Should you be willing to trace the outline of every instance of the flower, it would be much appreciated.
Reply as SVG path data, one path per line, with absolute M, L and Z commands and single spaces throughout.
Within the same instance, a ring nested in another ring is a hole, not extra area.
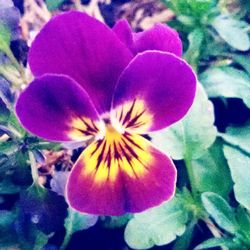
M 176 32 L 165 25 L 159 24 L 146 31 L 134 34 L 126 21 L 119 21 L 112 30 L 93 18 L 83 13 L 72 11 L 55 17 L 45 25 L 34 41 L 30 49 L 28 61 L 35 78 L 20 96 L 16 105 L 16 113 L 23 126 L 33 134 L 51 141 L 79 141 L 90 140 L 90 144 L 82 153 L 72 169 L 66 185 L 66 195 L 68 203 L 75 209 L 81 212 L 106 215 L 119 215 L 129 212 L 136 213 L 157 205 L 169 199 L 174 195 L 176 179 L 176 170 L 172 161 L 168 156 L 157 149 L 146 139 L 141 135 L 165 128 L 182 118 L 186 114 L 193 102 L 196 86 L 196 78 L 190 66 L 180 58 L 181 54 L 181 42 Z

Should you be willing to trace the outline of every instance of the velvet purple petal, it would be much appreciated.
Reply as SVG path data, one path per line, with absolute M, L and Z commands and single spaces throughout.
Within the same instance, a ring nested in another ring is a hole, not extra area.
M 35 76 L 40 76 L 46 73 L 66 74 L 83 86 L 90 96 L 96 106 L 97 110 L 101 113 L 107 111 L 110 107 L 113 90 L 120 74 L 132 58 L 132 54 L 118 38 L 112 30 L 97 20 L 81 12 L 72 11 L 57 16 L 47 23 L 35 39 L 31 47 L 28 60 L 32 71 Z
M 70 206 L 79 211 L 92 214 L 105 215 L 121 215 L 127 213 L 136 213 L 157 205 L 173 197 L 175 191 L 176 175 L 176 169 L 171 159 L 167 156 L 152 146 L 151 143 L 141 136 L 137 135 L 124 134 L 118 140 L 119 136 L 111 142 L 108 138 L 94 142 L 88 147 L 83 152 L 73 168 L 67 183 L 66 190 L 67 199 Z
M 157 24 L 156 24 L 151 28 L 145 31 L 137 33 L 134 33 L 134 37 L 135 49 L 137 53 L 142 52 L 148 50 L 158 50 L 172 53 L 176 55 L 177 56 L 181 57 L 182 53 L 182 43 L 177 32 L 175 30 L 164 24 L 159 23 Z
M 119 120 L 119 123 L 125 126 L 138 129 L 141 123 L 146 130 L 142 132 L 159 130 L 168 126 L 182 118 L 187 113 L 193 102 L 196 89 L 196 77 L 190 66 L 183 60 L 172 54 L 165 52 L 149 51 L 138 55 L 134 59 L 123 72 L 120 78 L 114 94 L 113 105 L 113 109 L 112 113 L 116 116 L 115 120 Z M 134 123 L 140 117 L 142 117 L 138 125 Z M 149 126 L 147 126 L 146 121 Z
M 136 53 L 135 48 L 133 47 L 135 47 L 133 39 L 133 35 L 132 30 L 127 20 L 126 19 L 122 19 L 117 22 L 116 23 L 112 29 L 116 34 L 121 41 L 132 51 L 130 52 Z
M 93 122 L 98 120 L 98 115 L 88 95 L 84 89 L 71 78 L 61 75 L 45 75 L 34 80 L 20 96 L 16 105 L 16 113 L 21 123 L 27 130 L 36 135 L 43 138 L 54 141 L 65 141 L 78 140 L 77 135 L 79 135 L 79 139 L 83 139 L 92 135 L 87 132 L 89 131 L 84 131 L 84 126 L 78 128 L 77 125 L 82 124 L 80 121 L 86 120 L 90 120 Z
M 133 33 L 129 24 L 126 20 L 119 20 L 113 28 L 113 30 L 117 35 L 122 42 L 130 49 L 132 53 L 136 54 L 148 50 L 158 50 L 172 53 L 180 57 L 181 57 L 182 53 L 182 43 L 177 32 L 175 30 L 164 24 L 158 23 L 151 28 L 147 30 L 137 33 Z

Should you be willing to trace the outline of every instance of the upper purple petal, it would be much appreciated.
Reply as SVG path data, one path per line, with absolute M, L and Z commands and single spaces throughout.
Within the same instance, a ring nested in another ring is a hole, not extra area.
M 182 43 L 177 32 L 175 30 L 164 24 L 158 23 L 151 28 L 147 30 L 137 33 L 133 33 L 130 26 L 126 20 L 119 20 L 113 28 L 113 30 L 117 35 L 122 42 L 135 54 L 148 50 L 158 50 L 172 53 L 180 57 L 181 57 L 182 53 Z
M 161 129 L 168 126 L 182 118 L 187 113 L 193 102 L 196 89 L 196 77 L 190 66 L 185 61 L 170 53 L 157 51 L 147 51 L 136 56 L 122 73 L 115 91 L 113 101 L 112 108 L 123 124 L 124 124 L 124 120 L 129 121 L 129 116 L 134 116 L 133 121 L 128 123 L 136 127 L 137 131 L 139 129 L 138 125 L 142 124 L 149 131 L 153 131 Z M 135 126 L 135 119 L 139 120 L 141 116 L 140 124 Z M 123 113 L 127 111 L 128 115 Z M 146 126 L 148 121 L 149 127 Z
M 97 20 L 81 12 L 72 11 L 57 16 L 47 23 L 35 39 L 31 47 L 28 60 L 32 71 L 35 76 L 39 76 L 46 73 L 66 74 L 82 85 L 89 94 L 99 112 L 101 113 L 107 111 L 110 107 L 112 93 L 118 78 L 120 74 L 132 58 L 132 54 L 118 38 L 112 30 Z
M 121 41 L 132 51 L 130 52 L 136 53 L 135 48 L 133 37 L 133 33 L 131 28 L 127 20 L 126 19 L 122 19 L 117 22 L 116 23 L 112 29 L 116 34 Z
M 60 75 L 45 75 L 34 80 L 20 96 L 16 105 L 16 113 L 21 123 L 27 130 L 36 135 L 43 138 L 54 141 L 71 141 L 74 139 L 69 135 L 73 132 L 72 122 L 77 118 L 81 119 L 88 118 L 94 121 L 99 121 L 98 115 L 88 95 L 84 89 L 72 79 L 66 76 Z

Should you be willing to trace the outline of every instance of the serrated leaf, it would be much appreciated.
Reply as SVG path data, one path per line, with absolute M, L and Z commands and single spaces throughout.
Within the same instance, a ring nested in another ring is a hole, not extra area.
M 211 192 L 206 192 L 201 195 L 202 202 L 204 206 L 204 207 L 209 214 L 215 221 L 219 226 L 230 233 L 234 234 L 236 232 L 237 228 L 237 223 L 233 209 L 230 206 L 225 199 L 224 199 L 219 195 L 215 193 Z
M 217 97 L 234 98 L 238 98 L 242 99 L 245 104 L 250 108 L 250 79 L 244 71 L 236 69 L 232 67 L 213 67 L 215 68 L 210 68 L 204 72 L 200 76 L 200 80 L 204 87 L 209 97 Z
M 239 21 L 229 16 L 228 16 L 221 15 L 216 17 L 212 23 L 212 25 L 218 33 L 220 36 L 222 38 L 231 46 L 236 49 L 242 51 L 247 51 L 250 47 L 250 41 L 247 32 L 243 29 L 245 28 L 247 24 L 241 21 Z
M 220 141 L 216 141 L 202 157 L 198 159 L 192 161 L 192 166 L 195 184 L 196 188 L 201 192 L 211 191 L 217 193 L 222 196 L 226 198 L 232 188 L 232 182 L 229 169 L 227 165 L 227 162 L 224 156 L 222 148 L 222 144 Z
M 136 214 L 134 216 L 128 223 L 125 230 L 125 240 L 130 247 L 134 249 L 149 249 L 155 245 L 159 246 L 167 244 L 171 242 L 184 233 L 186 228 L 186 224 L 188 220 L 188 211 L 184 207 L 181 197 L 177 196 L 170 201 L 163 204 L 157 207 L 148 210 L 142 213 Z
M 250 121 L 248 121 L 245 125 L 244 127 L 228 127 L 225 134 L 220 134 L 223 139 L 227 142 L 236 146 L 248 153 L 250 154 L 250 139 L 249 141 L 250 135 Z
M 217 247 L 223 247 L 221 246 L 229 247 L 231 250 L 236 249 L 234 250 L 239 249 L 240 246 L 231 239 L 227 238 L 211 238 L 203 242 L 194 248 L 194 250 L 199 250 L 212 248 Z M 241 249 L 243 250 L 243 248 Z
M 213 125 L 214 121 L 214 112 L 212 103 L 209 101 L 205 92 L 201 85 L 198 85 L 197 91 L 194 103 L 186 116 L 180 121 L 168 128 L 160 132 L 154 133 L 156 134 L 151 134 L 153 143 L 166 152 L 174 159 L 178 160 L 183 159 L 187 155 L 193 159 L 197 159 L 212 145 L 215 140 L 217 131 L 215 126 Z
M 235 197 L 238 202 L 245 207 L 250 210 L 250 191 L 249 193 L 250 187 L 250 157 L 244 154 L 240 151 L 236 149 L 229 146 L 225 145 L 223 150 L 226 158 L 228 162 L 230 168 L 231 174 L 234 183 L 234 189 Z

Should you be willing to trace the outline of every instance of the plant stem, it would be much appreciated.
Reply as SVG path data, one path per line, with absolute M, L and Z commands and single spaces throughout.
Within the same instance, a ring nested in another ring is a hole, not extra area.
M 195 198 L 197 197 L 198 191 L 195 184 L 195 179 L 192 167 L 191 159 L 187 153 L 185 157 L 184 156 L 184 160 L 186 167 L 190 183 L 191 190 L 194 197 Z
M 182 132 L 183 136 L 182 136 L 185 153 L 184 156 L 184 160 L 186 167 L 190 184 L 191 190 L 192 193 L 195 200 L 196 200 L 198 192 L 198 191 L 195 184 L 195 179 L 192 167 L 192 162 L 191 164 L 192 159 L 192 155 L 189 151 L 188 149 L 187 140 L 185 134 L 185 130 L 183 124 L 182 125 Z
M 31 170 L 32 178 L 34 182 L 34 184 L 39 184 L 38 181 L 39 177 L 37 168 L 36 163 L 35 157 L 34 156 L 32 152 L 30 151 L 27 153 L 29 154 L 29 158 L 31 167 Z
M 74 215 L 73 214 L 73 213 L 68 210 L 69 211 L 69 215 L 68 213 L 70 223 L 67 223 L 67 225 L 65 225 L 66 231 L 66 233 L 62 244 L 60 248 L 62 250 L 66 249 L 67 246 L 71 238 L 72 234 L 72 220 Z
M 220 238 L 222 237 L 222 233 L 214 224 L 209 218 L 205 218 L 207 219 L 203 219 L 203 220 L 206 224 L 208 228 L 212 234 L 215 238 Z M 228 248 L 224 246 L 221 246 L 221 249 L 224 250 L 228 250 Z

